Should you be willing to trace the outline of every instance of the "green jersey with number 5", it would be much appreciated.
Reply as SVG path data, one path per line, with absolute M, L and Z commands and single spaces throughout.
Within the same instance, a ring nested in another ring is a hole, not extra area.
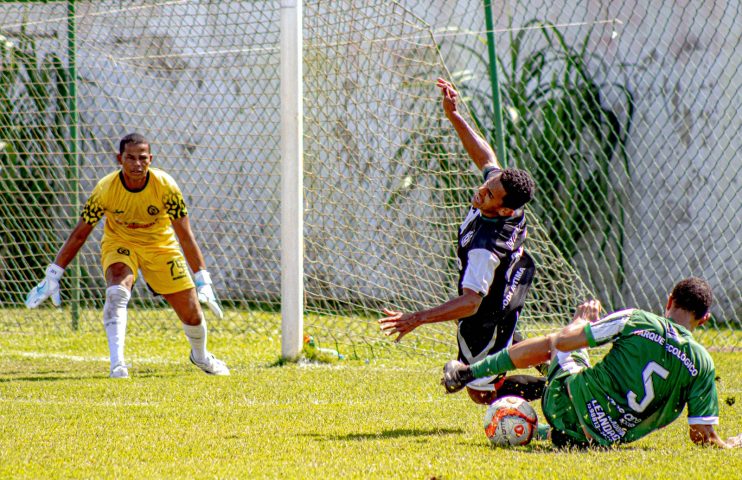
M 718 399 L 715 384 L 715 369 L 713 361 L 707 351 L 694 340 L 690 331 L 668 319 L 637 309 L 618 311 L 584 327 L 590 347 L 613 343 L 612 348 L 599 363 L 572 376 L 567 383 L 572 402 L 583 425 L 600 445 L 631 442 L 669 424 L 679 416 L 687 403 L 689 424 L 718 424 Z

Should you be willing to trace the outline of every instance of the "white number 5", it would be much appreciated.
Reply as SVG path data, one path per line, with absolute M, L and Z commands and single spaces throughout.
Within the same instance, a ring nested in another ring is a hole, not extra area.
M 653 361 L 647 364 L 643 370 L 642 374 L 645 391 L 645 398 L 639 403 L 637 403 L 637 394 L 630 390 L 627 395 L 628 404 L 635 412 L 643 412 L 654 398 L 655 396 L 652 380 L 652 374 L 654 373 L 658 375 L 663 379 L 667 378 L 670 372 L 655 362 Z

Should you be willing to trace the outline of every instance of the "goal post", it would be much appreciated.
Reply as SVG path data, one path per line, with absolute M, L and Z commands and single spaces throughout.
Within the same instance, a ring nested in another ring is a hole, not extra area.
M 80 209 L 79 181 L 79 149 L 78 126 L 79 122 L 77 102 L 77 67 L 76 50 L 77 46 L 76 37 L 76 12 L 74 0 L 68 0 L 67 5 L 67 54 L 69 105 L 69 177 L 72 181 L 70 188 L 74 193 L 72 196 L 74 200 L 72 207 L 75 211 Z M 79 258 L 74 258 L 67 268 L 73 279 L 71 305 L 71 325 L 74 330 L 79 328 L 81 291 L 79 281 L 81 274 L 80 262 Z
M 281 0 L 280 84 L 281 94 L 281 278 L 282 358 L 296 360 L 301 354 L 303 341 L 304 289 L 303 282 L 304 276 L 303 265 L 304 251 L 303 224 L 303 134 L 302 67 L 303 55 L 302 0 Z

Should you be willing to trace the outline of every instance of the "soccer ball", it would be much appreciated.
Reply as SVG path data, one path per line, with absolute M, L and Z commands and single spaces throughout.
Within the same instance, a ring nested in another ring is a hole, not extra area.
M 486 435 L 492 444 L 498 446 L 517 446 L 527 445 L 531 440 L 537 428 L 537 415 L 533 407 L 522 398 L 515 396 L 505 396 L 498 399 L 489 406 L 484 417 L 484 427 Z

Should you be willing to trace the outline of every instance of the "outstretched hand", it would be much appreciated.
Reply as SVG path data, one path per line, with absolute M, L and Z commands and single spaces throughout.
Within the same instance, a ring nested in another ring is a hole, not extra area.
M 577 309 L 572 322 L 586 321 L 593 323 L 600 319 L 600 313 L 602 307 L 600 301 L 596 300 L 588 300 L 580 305 Z
M 443 97 L 442 103 L 445 114 L 448 117 L 457 112 L 457 100 L 458 94 L 457 92 L 451 83 L 444 79 L 438 77 L 436 86 L 441 89 Z
M 386 316 L 379 319 L 380 328 L 384 334 L 388 336 L 398 334 L 398 335 L 394 342 L 399 342 L 406 334 L 412 331 L 419 326 L 422 322 L 417 321 L 414 314 L 406 313 L 408 314 L 384 308 L 383 312 Z

